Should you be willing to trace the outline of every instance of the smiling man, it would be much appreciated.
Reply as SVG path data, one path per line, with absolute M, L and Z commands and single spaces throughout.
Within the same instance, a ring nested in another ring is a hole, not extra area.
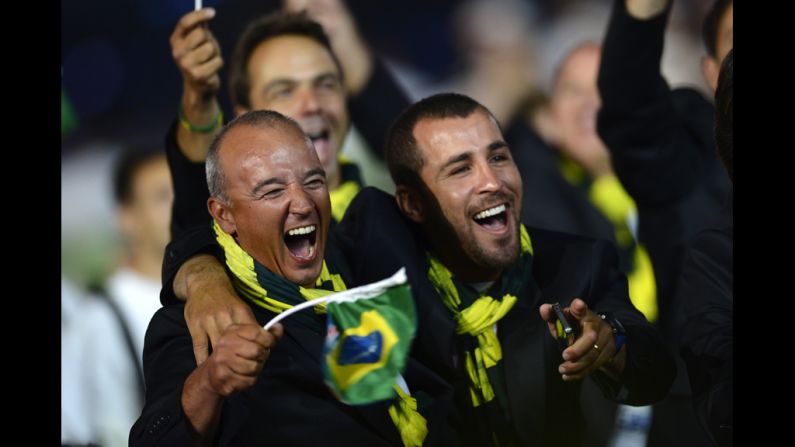
M 663 398 L 674 376 L 674 364 L 659 335 L 629 301 L 625 277 L 619 272 L 615 248 L 605 241 L 524 227 L 521 223 L 522 181 L 496 119 L 485 107 L 466 96 L 451 93 L 435 95 L 412 105 L 395 120 L 386 143 L 387 160 L 396 188 L 397 212 L 388 195 L 367 188 L 360 193 L 339 228 L 340 233 L 375 223 L 365 210 L 378 210 L 377 222 L 392 222 L 382 231 L 391 236 L 370 253 L 358 254 L 375 259 L 379 250 L 394 263 L 413 266 L 408 270 L 422 316 L 414 355 L 455 386 L 457 417 L 453 423 L 465 445 L 582 445 L 584 428 L 579 399 L 581 379 L 593 378 L 608 399 L 635 405 L 647 404 Z M 578 337 L 561 347 L 550 303 L 559 300 Z M 361 275 L 380 275 L 379 269 L 393 267 L 382 261 L 378 264 L 371 262 L 359 270 Z M 411 223 L 401 222 L 401 212 Z
M 412 190 L 399 182 L 396 196 L 403 212 L 413 220 L 421 223 L 442 263 L 476 281 L 494 281 L 499 275 L 501 270 L 515 261 L 519 242 L 519 219 L 521 195 L 521 178 L 495 120 L 485 110 L 475 109 L 470 115 L 456 119 L 430 119 L 417 122 L 412 136 L 415 147 L 433 148 L 426 154 L 416 154 L 422 158 L 421 183 L 427 190 L 423 198 L 431 200 L 420 200 L 420 189 Z M 478 177 L 480 182 L 471 182 L 472 177 Z M 395 133 L 404 131 L 398 126 Z
M 182 303 L 165 306 L 155 314 L 149 327 L 144 350 L 146 405 L 130 434 L 130 445 L 312 445 L 321 440 L 339 445 L 410 446 L 429 445 L 443 436 L 449 387 L 433 374 L 409 361 L 404 373 L 405 383 L 395 399 L 358 407 L 346 405 L 335 398 L 324 385 L 320 361 L 326 329 L 324 304 L 301 311 L 266 332 L 261 326 L 278 314 L 309 299 L 344 290 L 350 278 L 349 269 L 329 243 L 330 202 L 325 173 L 310 140 L 295 122 L 274 111 L 256 111 L 241 115 L 224 128 L 210 147 L 207 162 L 207 179 L 211 194 L 206 205 L 214 219 L 216 237 L 223 249 L 235 288 L 257 321 L 224 326 L 211 354 L 197 367 Z M 411 395 L 422 394 L 421 406 Z
M 220 228 L 226 233 L 235 236 L 238 244 L 268 270 L 303 287 L 313 287 L 321 271 L 330 217 L 330 205 L 324 169 L 312 155 L 312 147 L 290 150 L 297 145 L 296 132 L 262 132 L 261 128 L 252 126 L 240 126 L 230 137 L 220 139 L 210 150 L 207 162 L 208 182 L 211 197 L 208 201 L 208 209 Z M 219 147 L 227 142 L 222 159 Z M 278 150 L 262 151 L 261 147 L 274 147 Z M 263 228 L 263 222 L 269 222 L 268 228 Z

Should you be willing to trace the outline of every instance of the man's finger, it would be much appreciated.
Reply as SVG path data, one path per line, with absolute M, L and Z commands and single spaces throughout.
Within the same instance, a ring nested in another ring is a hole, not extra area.
M 190 12 L 181 17 L 175 29 L 174 34 L 182 36 L 183 35 L 194 27 L 202 22 L 207 21 L 214 17 L 216 12 L 214 8 L 204 8 L 197 11 Z
M 564 360 L 575 362 L 589 351 L 597 341 L 598 337 L 596 332 L 592 330 L 587 330 L 570 346 L 563 351 L 563 356 Z
M 556 317 L 552 308 L 551 304 L 545 303 L 539 307 L 539 312 L 542 319 L 547 323 L 548 329 L 553 338 L 557 340 L 557 330 L 555 322 Z
M 578 320 L 584 320 L 588 314 L 588 307 L 586 303 L 582 300 L 576 297 L 571 303 L 569 310 L 572 316 Z
M 275 323 L 269 330 L 270 333 L 275 337 L 277 341 L 282 339 L 284 332 L 283 324 L 279 323 Z
M 208 339 L 204 331 L 198 331 L 198 333 L 194 333 L 194 331 L 190 330 L 191 337 L 193 341 L 193 350 L 195 359 L 198 366 L 205 362 L 208 357 Z

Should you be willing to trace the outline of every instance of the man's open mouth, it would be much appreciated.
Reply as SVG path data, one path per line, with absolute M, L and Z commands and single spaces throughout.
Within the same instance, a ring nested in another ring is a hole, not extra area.
M 500 231 L 506 228 L 507 221 L 507 212 L 508 206 L 504 203 L 499 205 L 482 210 L 473 216 L 473 220 L 479 225 L 490 231 Z
M 329 140 L 329 136 L 330 132 L 326 129 L 322 129 L 314 132 L 308 132 L 306 133 L 310 140 L 312 140 L 312 143 L 316 148 L 318 143 L 323 144 L 327 144 Z
M 291 229 L 286 232 L 284 236 L 284 242 L 290 253 L 293 257 L 300 261 L 309 261 L 314 259 L 316 251 L 316 243 L 317 233 L 315 225 L 308 225 Z
M 307 132 L 307 134 L 312 141 L 314 143 L 318 141 L 328 141 L 329 137 L 329 132 L 327 129 L 323 129 L 315 132 Z

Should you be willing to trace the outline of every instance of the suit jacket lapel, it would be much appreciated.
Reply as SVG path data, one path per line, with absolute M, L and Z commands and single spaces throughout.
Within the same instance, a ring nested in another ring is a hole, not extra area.
M 546 370 L 544 350 L 544 340 L 546 327 L 533 304 L 540 300 L 540 291 L 534 287 L 532 299 L 520 299 L 509 313 L 503 318 L 498 327 L 498 335 L 502 346 L 505 377 L 513 423 L 522 445 L 533 445 L 543 438 L 543 429 L 545 422 L 546 382 Z

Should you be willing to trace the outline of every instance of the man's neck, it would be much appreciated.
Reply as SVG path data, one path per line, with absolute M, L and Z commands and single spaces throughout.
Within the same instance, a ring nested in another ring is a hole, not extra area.
M 464 283 L 471 284 L 489 282 L 493 282 L 497 280 L 502 273 L 502 269 L 490 269 L 474 264 L 462 254 L 457 256 L 453 255 L 451 256 L 437 252 L 435 254 L 445 267 L 457 278 Z

